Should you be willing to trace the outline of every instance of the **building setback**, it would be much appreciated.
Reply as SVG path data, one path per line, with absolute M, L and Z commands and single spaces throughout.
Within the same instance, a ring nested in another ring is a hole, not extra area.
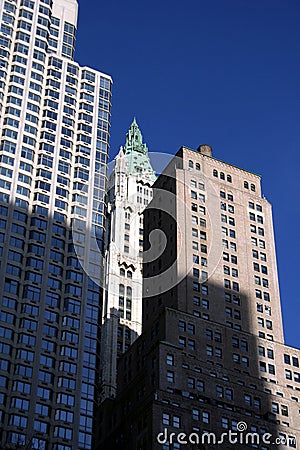
M 111 77 L 87 67 L 82 67 L 73 60 L 78 5 L 76 0 L 5 0 L 0 2 L 0 115 L 0 172 L 1 211 L 0 228 L 1 275 L 0 284 L 0 344 L 1 352 L 0 375 L 0 447 L 6 448 L 16 446 L 42 450 L 63 450 L 92 449 L 92 440 L 94 408 L 99 392 L 99 323 L 101 319 L 102 292 L 100 285 L 105 219 L 105 192 L 110 119 Z
M 108 211 L 108 239 L 106 261 L 105 291 L 106 293 L 101 331 L 101 399 L 114 398 L 116 394 L 117 359 L 134 341 L 141 334 L 142 324 L 142 262 L 143 240 L 143 211 L 152 198 L 152 191 L 151 187 L 156 177 L 150 162 L 147 147 L 144 143 L 140 129 L 134 119 L 126 136 L 126 144 L 120 150 L 115 159 L 113 172 L 110 177 L 108 187 L 109 196 Z
M 196 151 L 182 147 L 153 185 L 153 199 L 144 212 L 143 322 L 143 333 L 120 359 L 118 366 L 118 392 L 116 400 L 105 402 L 98 416 L 99 424 L 98 448 L 110 448 L 126 450 L 259 448 L 263 450 L 295 448 L 299 447 L 300 351 L 284 344 L 271 206 L 261 193 L 260 177 L 214 158 L 210 146 L 202 145 Z M 218 442 L 222 434 L 231 431 L 237 433 L 240 443 Z M 256 433 L 255 441 L 246 440 L 246 433 Z M 215 433 L 216 443 L 213 437 L 202 437 L 204 432 Z M 167 239 L 164 245 L 163 234 Z

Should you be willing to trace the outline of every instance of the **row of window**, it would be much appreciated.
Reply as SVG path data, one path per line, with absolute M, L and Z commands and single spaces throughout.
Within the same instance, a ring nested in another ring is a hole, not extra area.
M 215 168 L 213 171 L 213 176 L 216 177 L 220 178 L 220 179 L 225 181 L 226 178 L 226 181 L 232 183 L 232 176 L 228 174 L 226 175 L 225 176 L 224 172 L 218 172 Z
M 292 364 L 294 367 L 299 367 L 299 358 L 295 356 L 291 356 L 287 354 L 284 354 L 284 363 L 290 365 Z

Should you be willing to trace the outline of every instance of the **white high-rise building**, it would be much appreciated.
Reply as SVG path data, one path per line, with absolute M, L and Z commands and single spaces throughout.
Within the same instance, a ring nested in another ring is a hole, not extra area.
M 78 5 L 76 0 L 0 0 L 0 252 L 1 266 L 0 291 L 0 447 L 18 445 L 41 450 L 66 450 L 91 449 L 92 443 L 94 408 L 98 395 L 99 365 L 99 324 L 101 320 L 102 292 L 100 288 L 99 255 L 103 250 L 105 219 L 105 194 L 110 118 L 111 78 L 101 72 L 81 66 L 73 60 Z M 90 236 L 95 236 L 98 243 L 98 253 L 91 246 Z M 81 266 L 93 273 L 92 280 Z
M 126 144 L 120 150 L 115 159 L 114 169 L 109 180 L 109 225 L 105 288 L 106 296 L 103 311 L 103 317 L 101 345 L 101 371 L 102 399 L 115 397 L 116 391 L 116 383 L 117 361 L 118 356 L 128 349 L 130 345 L 141 333 L 142 309 L 142 263 L 143 241 L 143 211 L 152 198 L 152 191 L 151 187 L 156 177 L 149 158 L 147 146 L 143 142 L 142 134 L 134 118 L 126 137 Z

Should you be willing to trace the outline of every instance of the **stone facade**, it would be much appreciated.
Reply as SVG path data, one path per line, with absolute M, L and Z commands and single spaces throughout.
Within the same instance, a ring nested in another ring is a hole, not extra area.
M 141 333 L 142 323 L 142 260 L 143 238 L 143 211 L 152 198 L 152 191 L 151 186 L 156 178 L 149 159 L 147 146 L 142 141 L 142 135 L 137 124 L 135 118 L 127 134 L 125 146 L 121 148 L 114 162 L 114 168 L 109 180 L 109 202 L 108 206 L 109 218 L 108 241 L 107 245 L 105 287 L 106 295 L 102 321 L 101 360 L 101 399 L 115 397 L 116 387 L 117 358 L 127 349 Z

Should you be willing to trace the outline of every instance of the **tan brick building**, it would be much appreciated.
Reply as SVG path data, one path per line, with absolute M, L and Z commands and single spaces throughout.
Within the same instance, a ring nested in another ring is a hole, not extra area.
M 203 145 L 196 151 L 182 147 L 154 185 L 153 199 L 144 213 L 143 333 L 119 362 L 118 371 L 118 396 L 116 402 L 107 404 L 100 413 L 99 442 L 117 449 L 207 449 L 258 448 L 262 450 L 298 448 L 300 436 L 300 385 L 299 350 L 284 344 L 273 229 L 271 205 L 262 195 L 259 176 L 213 158 L 210 146 Z M 224 435 L 221 443 L 222 433 L 236 433 L 234 442 Z M 214 434 L 216 441 L 211 437 L 202 438 L 205 432 Z

